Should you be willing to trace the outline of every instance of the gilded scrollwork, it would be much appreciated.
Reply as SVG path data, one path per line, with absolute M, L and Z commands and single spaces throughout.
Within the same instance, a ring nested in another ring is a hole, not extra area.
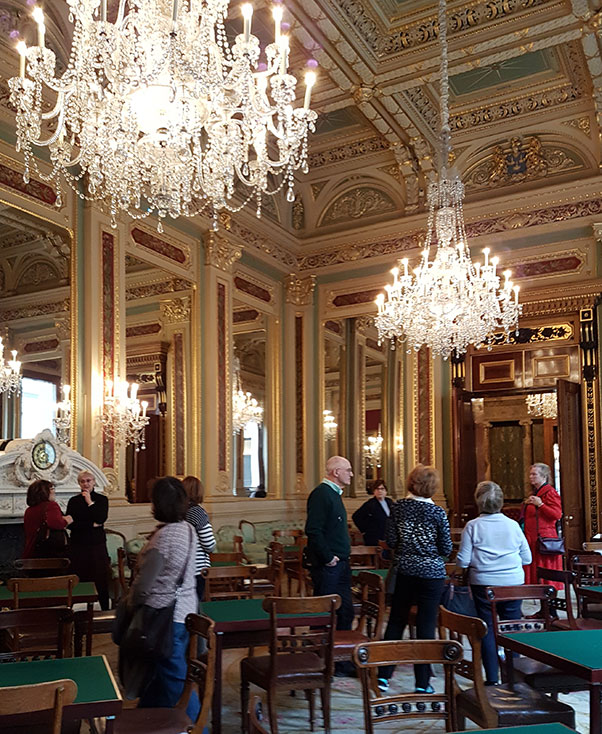
M 338 197 L 326 210 L 320 220 L 319 226 L 358 219 L 362 217 L 394 211 L 397 207 L 392 198 L 383 191 L 370 187 L 358 187 Z
M 212 232 L 208 232 L 204 239 L 205 259 L 205 263 L 218 268 L 226 272 L 231 271 L 232 265 L 242 256 L 242 249 Z
M 191 313 L 191 300 L 189 296 L 185 296 L 183 297 L 161 302 L 161 318 L 164 324 L 169 324 L 178 323 L 190 321 Z
M 296 196 L 291 210 L 292 226 L 294 230 L 299 231 L 305 228 L 305 210 L 302 196 L 299 192 Z
M 307 277 L 301 278 L 292 273 L 285 279 L 286 297 L 286 302 L 299 306 L 311 305 L 315 287 L 316 277 L 313 275 Z
M 389 148 L 389 143 L 381 136 L 375 136 L 361 140 L 357 140 L 347 144 L 336 147 L 332 147 L 327 150 L 313 153 L 308 156 L 308 164 L 311 169 L 317 168 L 321 166 L 337 163 L 376 152 L 385 151 Z

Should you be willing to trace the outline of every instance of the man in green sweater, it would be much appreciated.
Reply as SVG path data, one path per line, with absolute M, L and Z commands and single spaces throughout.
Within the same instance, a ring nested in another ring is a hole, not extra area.
M 353 474 L 350 462 L 342 456 L 334 456 L 327 461 L 325 477 L 308 498 L 305 531 L 307 538 L 307 556 L 311 566 L 310 570 L 314 588 L 314 595 L 319 596 L 331 594 L 339 594 L 341 598 L 341 605 L 337 612 L 337 630 L 351 630 L 354 614 L 351 592 L 350 547 L 346 510 L 342 500 L 343 488 L 350 484 Z M 334 674 L 343 675 L 353 673 L 343 664 L 337 663 Z

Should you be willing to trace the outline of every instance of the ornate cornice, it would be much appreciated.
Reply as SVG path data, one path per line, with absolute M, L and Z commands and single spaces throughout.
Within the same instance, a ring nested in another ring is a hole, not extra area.
M 180 265 L 187 266 L 190 264 L 190 249 L 178 241 L 177 245 L 174 239 L 170 241 L 167 237 L 161 238 L 136 224 L 131 230 L 131 235 L 132 239 L 137 245 L 166 259 L 174 262 Z
M 582 309 L 595 307 L 600 300 L 602 292 L 602 278 L 582 284 L 578 283 L 573 285 L 569 284 L 564 285 L 560 295 L 557 287 L 540 289 L 522 294 L 521 302 L 523 307 L 522 318 L 560 314 L 578 313 Z
M 311 170 L 322 166 L 335 164 L 368 154 L 384 151 L 389 149 L 389 144 L 383 137 L 377 136 L 349 143 L 323 151 L 310 154 L 308 158 L 308 165 Z
M 316 277 L 313 275 L 307 277 L 301 278 L 292 273 L 285 279 L 286 297 L 286 302 L 298 306 L 304 306 L 311 305 L 313 299 L 313 295 L 315 287 Z
M 212 232 L 208 232 L 205 236 L 203 241 L 205 253 L 205 264 L 215 267 L 226 272 L 230 272 L 234 263 L 241 257 L 242 251 L 240 247 L 232 244 L 224 238 L 218 236 Z

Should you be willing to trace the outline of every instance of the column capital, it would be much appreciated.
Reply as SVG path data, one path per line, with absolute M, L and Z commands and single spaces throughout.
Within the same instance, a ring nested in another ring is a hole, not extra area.
M 303 278 L 299 278 L 296 274 L 292 273 L 287 276 L 285 281 L 286 295 L 286 302 L 298 306 L 304 306 L 311 305 L 313 294 L 315 287 L 316 277 L 312 275 Z
M 207 232 L 203 239 L 203 244 L 205 252 L 205 264 L 215 267 L 226 272 L 231 272 L 233 264 L 240 259 L 242 252 L 241 248 L 233 244 L 223 237 L 219 236 L 214 232 Z
M 174 298 L 170 300 L 161 301 L 161 319 L 164 324 L 170 324 L 190 321 L 191 315 L 191 299 L 188 295 L 180 298 Z

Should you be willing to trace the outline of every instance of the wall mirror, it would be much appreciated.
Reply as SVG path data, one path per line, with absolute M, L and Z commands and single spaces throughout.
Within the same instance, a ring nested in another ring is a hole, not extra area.
M 138 451 L 131 445 L 126 449 L 126 492 L 130 502 L 150 502 L 150 486 L 156 477 L 171 474 L 182 476 L 188 473 L 191 431 L 186 430 L 190 417 L 192 375 L 191 354 L 191 306 L 193 295 L 192 283 L 162 267 L 155 261 L 145 260 L 137 251 L 126 255 L 126 347 L 127 381 L 139 383 L 138 398 L 148 402 L 147 413 L 150 420 L 145 432 L 146 449 Z
M 54 431 L 53 422 L 57 402 L 62 396 L 60 386 L 71 383 L 72 350 L 71 333 L 71 304 L 75 296 L 75 284 L 71 283 L 72 233 L 49 221 L 0 200 L 0 317 L 5 359 L 11 359 L 10 351 L 16 349 L 22 365 L 22 391 L 14 396 L 1 395 L 1 435 L 6 438 L 32 438 L 46 427 Z
M 383 345 L 378 345 L 376 329 L 371 324 L 364 327 L 365 341 L 365 373 L 364 377 L 365 385 L 365 415 L 364 426 L 365 436 L 364 451 L 367 483 L 383 477 L 383 462 L 386 449 L 383 436 L 385 432 L 383 396 L 385 383 L 386 355 Z
M 268 458 L 269 444 L 268 423 L 270 396 L 270 368 L 267 357 L 268 351 L 268 321 L 270 316 L 242 301 L 235 298 L 233 302 L 233 354 L 232 377 L 233 391 L 239 389 L 244 393 L 249 393 L 262 410 L 258 421 L 251 421 L 242 425 L 233 408 L 233 439 L 232 443 L 233 461 L 233 493 L 238 496 L 252 497 L 257 496 L 261 497 L 270 491 L 268 476 Z
M 343 434 L 345 423 L 344 415 L 345 347 L 344 322 L 331 320 L 325 323 L 324 334 L 324 396 L 323 421 L 323 436 L 325 456 L 328 457 L 342 453 Z

